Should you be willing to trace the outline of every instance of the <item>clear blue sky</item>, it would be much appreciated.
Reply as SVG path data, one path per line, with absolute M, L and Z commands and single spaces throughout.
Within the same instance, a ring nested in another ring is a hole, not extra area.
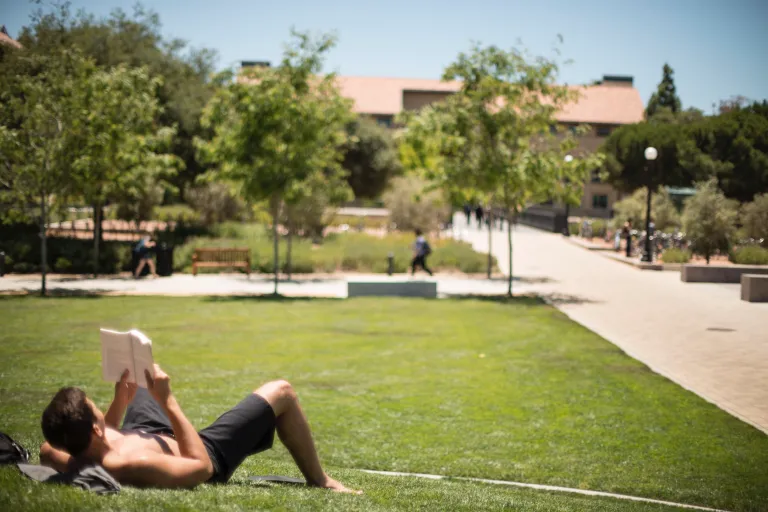
M 320 1 L 294 0 L 287 2 L 255 0 L 157 0 L 143 2 L 160 14 L 165 36 L 187 39 L 193 46 L 214 48 L 219 53 L 219 68 L 229 67 L 244 59 L 278 61 L 291 27 L 315 31 L 336 31 L 340 41 L 328 58 L 327 69 L 350 75 L 438 78 L 443 68 L 473 41 L 505 47 L 514 47 L 519 39 L 534 54 L 550 55 L 558 33 L 564 37 L 563 57 L 575 61 L 560 72 L 562 83 L 586 83 L 605 74 L 632 75 L 645 103 L 661 78 L 661 66 L 667 61 L 674 69 L 678 92 L 685 107 L 694 106 L 710 113 L 714 102 L 739 94 L 759 101 L 768 98 L 768 0 L 643 0 L 476 0 L 472 2 L 453 0 L 330 0 Z M 25 0 L 0 0 L 0 21 L 13 37 L 17 35 L 35 7 Z M 72 0 L 72 6 L 103 16 L 118 6 L 130 12 L 133 0 Z

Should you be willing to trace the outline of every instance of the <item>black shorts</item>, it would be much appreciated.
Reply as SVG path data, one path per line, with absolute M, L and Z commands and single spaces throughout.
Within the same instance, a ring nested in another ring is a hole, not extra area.
M 273 444 L 276 421 L 275 414 L 268 402 L 258 395 L 251 393 L 234 407 L 223 414 L 209 426 L 199 432 L 214 468 L 214 473 L 209 482 L 223 483 L 228 481 L 246 457 L 271 448 Z M 128 407 L 121 431 L 174 436 L 170 421 L 162 409 L 154 400 L 146 389 L 139 388 L 134 399 Z

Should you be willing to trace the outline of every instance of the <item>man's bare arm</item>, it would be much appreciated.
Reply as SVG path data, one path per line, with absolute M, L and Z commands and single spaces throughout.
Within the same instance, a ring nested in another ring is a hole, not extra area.
M 120 429 L 120 424 L 125 413 L 126 409 L 134 397 L 137 389 L 137 384 L 128 382 L 130 372 L 126 369 L 123 373 L 119 382 L 116 382 L 114 398 L 104 418 L 107 426 L 116 429 Z
M 213 467 L 204 444 L 193 426 L 186 417 L 171 392 L 168 375 L 156 364 L 154 378 L 146 372 L 148 388 L 153 397 L 163 409 L 171 423 L 182 457 L 200 462 L 205 465 L 209 478 L 213 473 Z
M 54 448 L 46 441 L 40 446 L 40 462 L 41 464 L 52 468 L 60 472 L 65 472 L 75 467 L 75 459 L 68 452 Z
M 196 459 L 153 453 L 143 453 L 138 457 L 124 461 L 115 462 L 111 460 L 105 459 L 104 466 L 119 482 L 140 487 L 177 488 L 188 488 L 193 487 L 208 480 L 211 474 L 209 461 L 204 462 Z

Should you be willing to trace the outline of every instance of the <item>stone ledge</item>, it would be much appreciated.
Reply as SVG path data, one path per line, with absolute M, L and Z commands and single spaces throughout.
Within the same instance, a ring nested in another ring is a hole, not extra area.
M 741 300 L 749 302 L 768 302 L 768 275 L 758 274 L 741 274 Z
M 768 275 L 768 266 L 762 265 L 709 265 L 687 264 L 682 266 L 681 279 L 684 282 L 722 283 L 740 283 L 742 274 L 747 274 Z
M 426 298 L 437 298 L 437 283 L 432 281 L 351 281 L 347 283 L 348 297 L 377 296 L 423 297 Z

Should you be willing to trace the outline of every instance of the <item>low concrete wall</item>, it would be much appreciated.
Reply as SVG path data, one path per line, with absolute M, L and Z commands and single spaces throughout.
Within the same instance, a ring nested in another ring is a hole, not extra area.
M 412 297 L 437 298 L 437 283 L 428 281 L 384 281 L 354 282 L 348 282 L 348 297 L 373 296 L 391 296 Z
M 768 275 L 750 274 L 742 274 L 741 279 L 741 299 L 750 302 L 768 302 Z
M 687 264 L 682 266 L 681 277 L 682 282 L 734 283 L 740 283 L 742 274 L 763 274 L 768 275 L 768 266 L 744 265 L 725 265 L 721 266 L 713 265 L 699 265 Z
M 550 232 L 558 233 L 562 233 L 566 225 L 566 220 L 564 212 L 542 207 L 530 207 L 521 213 L 518 220 L 521 224 Z

